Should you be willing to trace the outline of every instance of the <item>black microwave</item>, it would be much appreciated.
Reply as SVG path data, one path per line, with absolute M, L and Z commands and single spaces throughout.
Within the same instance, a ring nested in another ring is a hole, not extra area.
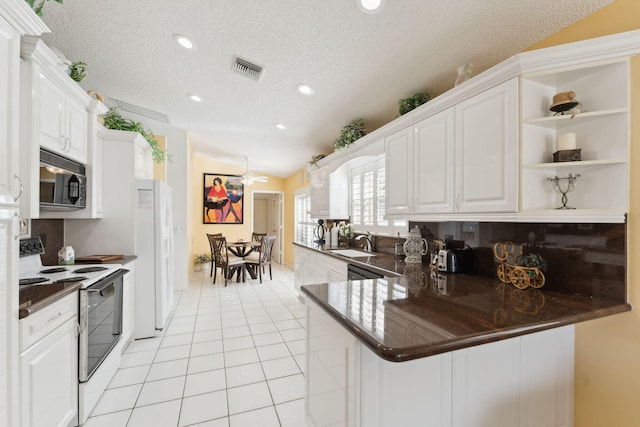
M 40 208 L 43 210 L 68 210 L 86 208 L 86 169 L 84 165 L 44 149 L 40 149 Z

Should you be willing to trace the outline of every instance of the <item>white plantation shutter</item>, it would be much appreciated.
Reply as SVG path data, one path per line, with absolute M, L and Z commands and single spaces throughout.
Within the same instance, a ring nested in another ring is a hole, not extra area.
M 350 194 L 351 192 L 351 223 L 355 226 L 363 224 L 362 215 L 362 178 L 361 174 L 352 172 L 351 179 Z
M 308 188 L 295 193 L 295 210 L 294 214 L 295 220 L 295 242 L 305 244 L 311 245 L 313 241 L 313 231 L 316 223 L 311 219 L 310 212 L 310 195 Z
M 386 198 L 386 178 L 384 154 L 367 163 L 359 165 L 350 169 L 350 189 L 351 222 L 354 226 L 354 230 L 358 232 L 364 232 L 368 231 L 375 234 L 388 235 L 393 235 L 397 232 L 406 233 L 406 221 L 395 221 L 391 224 L 385 217 L 386 208 L 385 204 Z

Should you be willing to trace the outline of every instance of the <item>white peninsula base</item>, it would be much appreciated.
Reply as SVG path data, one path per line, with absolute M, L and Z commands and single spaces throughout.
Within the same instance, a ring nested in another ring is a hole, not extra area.
M 318 305 L 307 297 L 306 414 L 310 426 L 339 426 L 386 427 L 409 426 L 444 427 L 550 427 L 569 427 L 573 425 L 573 391 L 574 327 L 570 325 L 404 362 L 390 362 L 382 359 Z

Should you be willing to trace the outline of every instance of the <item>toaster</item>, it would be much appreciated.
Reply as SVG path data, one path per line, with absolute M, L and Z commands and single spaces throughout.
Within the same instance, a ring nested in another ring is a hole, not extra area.
M 475 257 L 472 249 L 468 247 L 461 249 L 443 249 L 438 252 L 438 271 L 449 273 L 470 273 L 474 271 L 475 265 Z

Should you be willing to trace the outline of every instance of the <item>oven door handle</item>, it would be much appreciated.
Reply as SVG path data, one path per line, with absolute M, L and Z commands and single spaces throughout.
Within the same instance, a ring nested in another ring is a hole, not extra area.
M 125 274 L 130 271 L 126 269 L 120 269 L 108 276 L 102 279 L 93 285 L 86 288 L 86 292 L 101 292 L 112 284 L 114 280 Z

